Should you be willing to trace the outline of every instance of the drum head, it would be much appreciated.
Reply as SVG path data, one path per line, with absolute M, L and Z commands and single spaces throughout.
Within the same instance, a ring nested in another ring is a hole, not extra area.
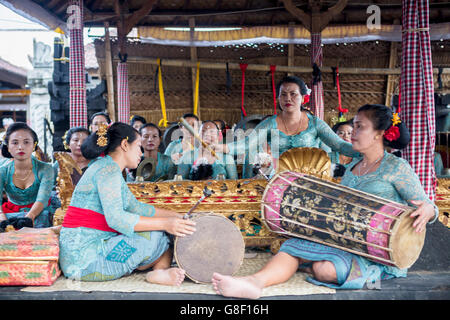
M 200 283 L 210 283 L 214 272 L 226 275 L 232 275 L 238 271 L 243 261 L 245 249 L 245 244 L 241 233 L 235 224 L 226 217 L 212 214 L 198 214 L 191 218 L 196 224 L 194 234 L 183 237 L 177 237 L 175 240 L 175 252 L 174 256 L 179 267 L 185 270 L 188 277 L 195 282 Z
M 392 248 L 392 259 L 396 267 L 403 269 L 404 268 L 410 268 L 416 261 L 419 257 L 425 241 L 426 230 L 420 233 L 416 232 L 412 225 L 413 225 L 415 219 L 410 217 L 410 213 L 406 215 L 403 215 L 401 219 L 397 221 L 392 231 L 389 247 Z

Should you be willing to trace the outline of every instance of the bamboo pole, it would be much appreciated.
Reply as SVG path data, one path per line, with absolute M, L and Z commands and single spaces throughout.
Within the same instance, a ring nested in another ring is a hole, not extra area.
M 391 103 L 391 98 L 393 94 L 394 90 L 394 79 L 395 79 L 393 75 L 388 75 L 387 78 L 387 85 L 386 92 L 385 105 L 390 107 Z M 395 68 L 395 67 L 397 60 L 397 43 L 395 42 L 391 42 L 390 50 L 389 67 L 391 69 Z
M 291 68 L 294 66 L 295 52 L 295 47 L 293 43 L 289 43 L 288 46 L 288 67 Z M 289 25 L 289 35 L 290 39 L 294 37 L 291 34 L 291 30 L 294 28 L 295 24 L 294 22 L 290 22 Z M 287 76 L 291 76 L 293 75 L 292 72 L 288 72 Z
M 115 121 L 115 115 L 114 92 L 113 69 L 112 65 L 111 46 L 110 42 L 109 23 L 105 22 L 104 24 L 105 28 L 105 59 L 106 57 L 105 66 L 105 70 L 107 86 L 107 99 L 108 103 L 107 108 L 111 121 Z
M 192 88 L 192 92 L 193 110 L 195 109 L 195 105 L 196 101 L 195 102 L 196 84 L 196 76 L 197 68 L 192 66 L 191 70 Z M 195 67 L 197 63 L 197 50 L 196 46 L 192 45 L 190 47 L 190 52 L 191 62 Z M 195 31 L 195 18 L 190 18 L 189 20 L 190 34 L 190 39 L 192 43 L 194 42 L 195 38 L 194 39 Z M 197 116 L 200 116 L 200 101 L 198 101 Z
M 339 67 L 339 73 L 342 74 L 383 75 L 401 75 L 401 68 L 396 68 L 392 69 L 386 68 L 351 68 Z M 190 68 L 197 67 L 190 60 L 174 59 L 164 59 L 164 66 L 179 67 L 185 67 Z M 277 66 L 276 72 L 281 72 L 306 73 L 310 73 L 313 71 L 311 67 L 303 67 L 295 66 L 291 67 L 285 66 Z M 129 63 L 136 63 L 157 65 L 156 58 L 144 57 L 129 57 L 127 61 Z M 226 62 L 201 62 L 201 68 L 211 69 L 226 70 Z M 270 65 L 253 64 L 249 64 L 246 70 L 257 71 L 261 71 L 266 72 L 270 71 Z M 229 63 L 229 69 L 240 70 L 239 63 Z M 321 70 L 324 73 L 332 73 L 331 66 L 323 66 Z M 443 68 L 442 74 L 450 74 L 450 68 Z M 438 74 L 438 68 L 434 68 L 433 73 Z M 104 61 L 104 58 L 98 58 L 99 61 Z M 114 60 L 118 60 L 116 57 Z

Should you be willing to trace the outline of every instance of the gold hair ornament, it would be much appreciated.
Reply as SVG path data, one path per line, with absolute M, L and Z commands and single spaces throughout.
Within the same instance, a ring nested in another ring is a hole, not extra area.
M 102 124 L 99 128 L 97 132 L 97 137 L 98 135 L 97 141 L 97 145 L 101 147 L 105 147 L 108 143 L 108 140 L 106 136 L 108 125 Z
M 70 130 L 67 130 L 62 138 L 63 142 L 63 147 L 64 145 L 65 150 L 69 150 L 69 146 L 66 141 L 68 132 Z

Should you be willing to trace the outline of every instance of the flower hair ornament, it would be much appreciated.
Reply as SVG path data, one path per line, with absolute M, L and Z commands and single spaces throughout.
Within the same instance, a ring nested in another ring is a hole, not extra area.
M 385 131 L 383 136 L 389 141 L 393 141 L 398 139 L 400 136 L 400 131 L 398 126 L 397 125 L 401 123 L 400 117 L 399 117 L 398 113 L 393 113 L 392 118 L 391 117 L 392 124 L 389 129 Z
M 109 126 L 104 124 L 101 124 L 97 132 L 97 137 L 98 135 L 97 141 L 97 145 L 101 147 L 105 147 L 108 143 L 108 140 L 106 136 Z
M 305 85 L 307 91 L 305 95 L 303 96 L 303 100 L 302 105 L 304 105 L 310 101 L 310 95 L 312 91 L 312 90 L 308 88 L 306 84 Z

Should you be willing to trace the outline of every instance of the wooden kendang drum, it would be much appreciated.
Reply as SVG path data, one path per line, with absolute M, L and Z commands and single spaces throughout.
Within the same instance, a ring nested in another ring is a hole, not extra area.
M 400 268 L 410 268 L 418 258 L 424 243 L 425 231 L 417 234 L 412 226 L 414 219 L 409 216 L 416 209 L 335 183 L 297 172 L 284 171 L 276 174 L 267 185 L 262 201 L 262 219 L 269 229 L 276 233 L 300 238 L 335 247 L 365 257 L 376 262 Z
M 190 219 L 196 222 L 196 231 L 191 235 L 183 237 L 176 237 L 174 247 L 174 256 L 178 266 L 186 271 L 186 275 L 195 282 L 200 283 L 210 283 L 213 273 L 216 272 L 227 275 L 232 275 L 239 270 L 244 258 L 245 246 L 244 240 L 238 227 L 229 219 L 221 215 L 209 213 L 195 213 L 191 215 Z

